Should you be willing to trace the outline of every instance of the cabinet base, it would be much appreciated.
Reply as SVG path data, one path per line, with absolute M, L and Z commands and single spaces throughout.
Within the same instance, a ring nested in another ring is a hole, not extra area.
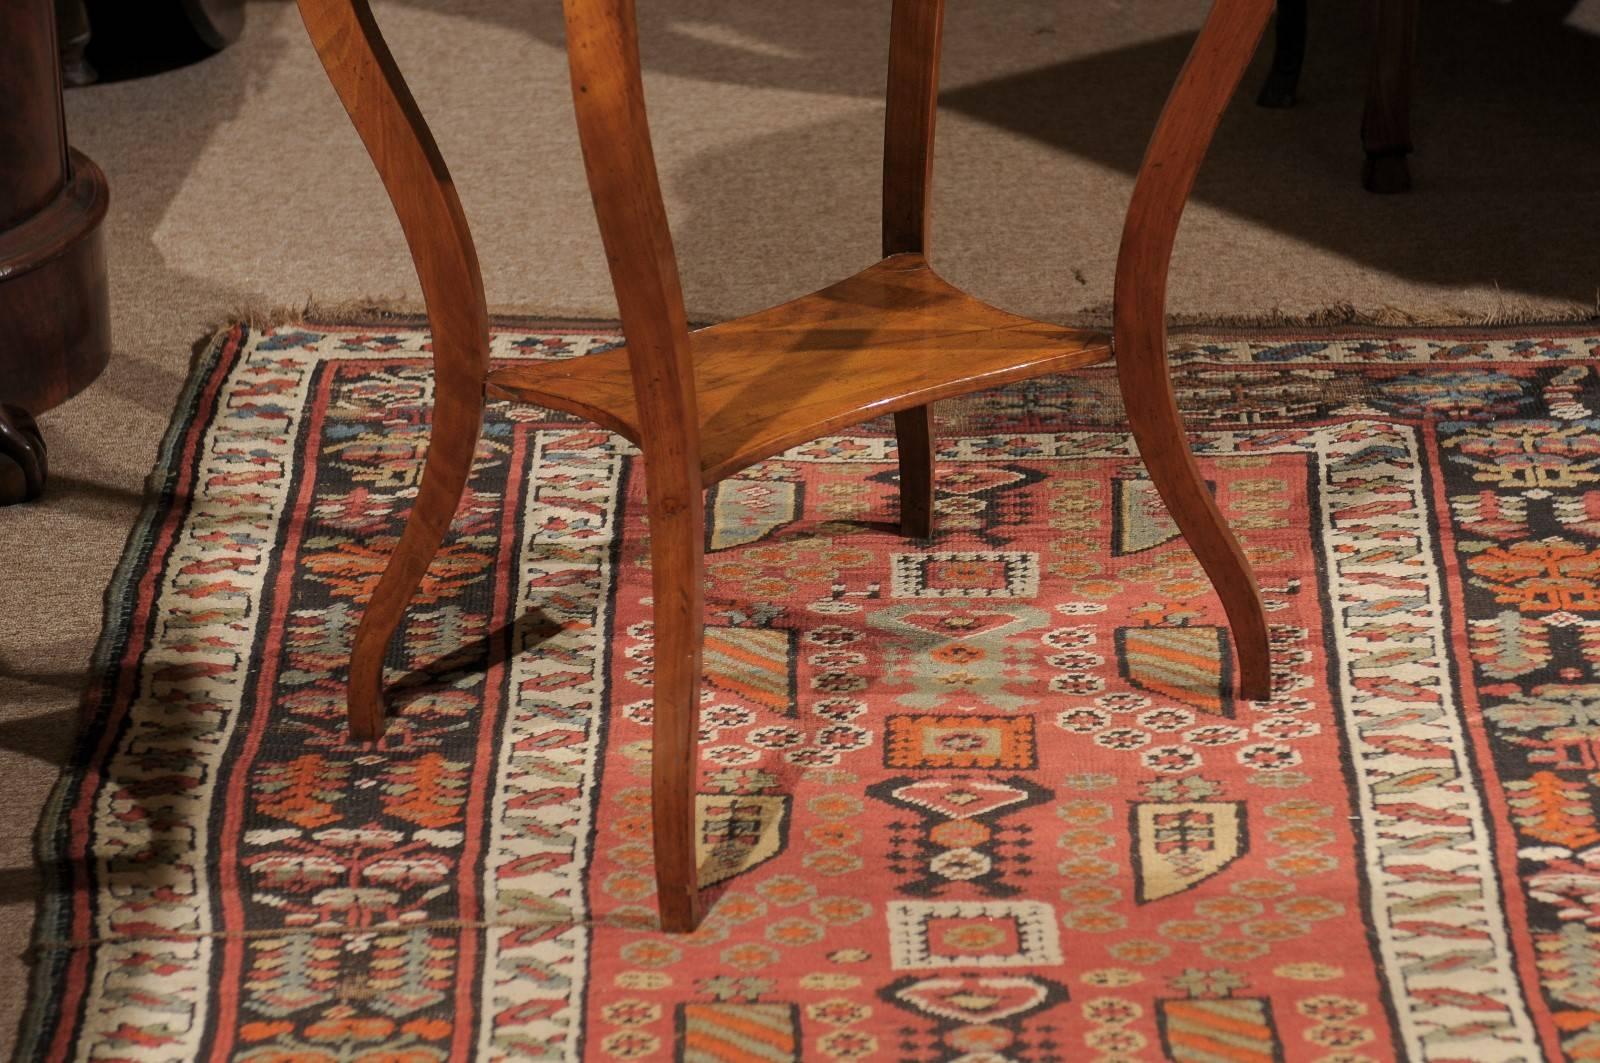
M 104 174 L 89 158 L 73 150 L 69 180 L 56 199 L 17 226 L 0 232 L 0 402 L 36 414 L 63 402 L 90 384 L 106 366 L 110 350 L 109 299 L 102 227 L 109 196 Z

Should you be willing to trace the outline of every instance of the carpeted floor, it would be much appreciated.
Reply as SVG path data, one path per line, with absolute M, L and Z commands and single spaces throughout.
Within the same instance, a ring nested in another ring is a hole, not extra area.
M 414 282 L 379 187 L 309 51 L 291 4 L 259 0 L 242 41 L 210 62 L 150 79 L 78 90 L 67 97 L 71 137 L 108 171 L 114 192 L 107 230 L 118 354 L 96 387 L 45 419 L 56 477 L 46 503 L 0 516 L 0 799 L 13 811 L 0 827 L 0 1028 L 14 1028 L 37 882 L 30 857 L 32 823 L 69 744 L 106 587 L 144 496 L 143 481 L 186 375 L 191 346 L 238 309 L 414 295 Z M 1377 201 L 1357 190 L 1357 140 L 1365 50 L 1356 13 L 1346 5 L 1317 5 L 1303 107 L 1291 113 L 1260 112 L 1244 101 L 1227 121 L 1182 234 L 1174 276 L 1174 310 L 1205 316 L 1393 306 L 1438 319 L 1526 310 L 1549 315 L 1593 302 L 1600 142 L 1590 138 L 1599 3 L 1466 1 L 1426 12 L 1415 196 Z M 884 21 L 840 0 L 811 2 L 804 18 L 782 5 L 686 0 L 646 12 L 646 55 L 661 158 L 694 317 L 706 320 L 749 309 L 852 272 L 871 255 Z M 1104 306 L 1120 215 L 1144 136 L 1205 5 L 1199 0 L 988 0 L 952 6 L 938 180 L 935 258 L 948 276 L 999 304 L 1046 317 Z M 477 229 L 493 303 L 602 317 L 612 312 L 575 148 L 554 6 L 432 0 L 379 2 L 379 14 L 437 130 Z
M 618 438 L 563 414 L 493 403 L 467 498 L 396 644 L 394 715 L 380 754 L 345 740 L 342 672 L 355 617 L 407 512 L 432 400 L 425 334 L 387 323 L 224 333 L 188 386 L 118 579 L 90 690 L 94 721 L 46 820 L 47 900 L 24 1058 L 73 1058 L 80 1045 L 123 1060 L 553 1058 L 1450 1061 L 1593 1057 L 1600 1042 L 1594 721 L 1600 709 L 1595 438 L 1600 419 L 1594 331 L 1184 337 L 1173 358 L 1204 472 L 1257 570 L 1273 627 L 1273 698 L 1236 701 L 1226 627 L 1199 566 L 1160 506 L 1126 432 L 1106 366 L 942 403 L 935 537 L 924 545 L 897 534 L 894 439 L 882 421 L 796 448 L 718 484 L 709 499 L 700 876 L 710 911 L 692 936 L 655 932 L 648 807 L 652 621 L 640 460 Z M 618 337 L 583 326 L 502 325 L 493 347 L 500 359 L 577 357 Z

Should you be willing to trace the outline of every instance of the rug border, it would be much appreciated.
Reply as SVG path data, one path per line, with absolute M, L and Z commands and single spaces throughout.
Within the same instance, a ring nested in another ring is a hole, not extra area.
M 182 470 L 175 460 L 181 445 L 199 419 L 204 393 L 225 361 L 239 352 L 252 331 L 248 325 L 237 322 L 215 332 L 203 348 L 199 345 L 144 484 L 144 499 L 103 595 L 102 625 L 87 667 L 88 680 L 79 698 L 77 727 L 70 753 L 49 793 L 33 833 L 34 860 L 41 880 L 27 954 L 32 969 L 28 978 L 28 996 L 16 1031 L 15 1060 L 47 1058 L 50 1047 L 40 1039 L 58 1040 L 64 1023 L 77 1030 L 82 1016 L 64 1019 L 61 1007 L 68 988 L 68 968 L 73 950 L 56 947 L 71 931 L 73 902 L 67 812 L 78 800 L 89 777 L 99 732 L 97 726 L 106 722 L 115 692 L 99 681 L 132 636 L 131 611 L 137 576 L 156 545 L 153 532 L 180 502 L 174 491 Z

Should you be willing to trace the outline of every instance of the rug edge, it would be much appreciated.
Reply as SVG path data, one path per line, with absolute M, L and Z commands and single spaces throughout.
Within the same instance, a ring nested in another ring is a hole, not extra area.
M 58 946 L 71 932 L 73 895 L 65 811 L 78 798 L 88 778 L 93 750 L 90 742 L 112 701 L 108 693 L 97 686 L 94 677 L 105 675 L 119 646 L 131 633 L 123 623 L 138 574 L 153 544 L 151 533 L 177 501 L 172 492 L 176 451 L 198 418 L 201 395 L 222 362 L 230 343 L 241 345 L 251 328 L 241 322 L 216 330 L 204 344 L 199 344 L 144 483 L 144 495 L 138 517 L 131 526 L 103 595 L 101 627 L 85 671 L 90 678 L 79 698 L 77 727 L 71 751 L 50 790 L 33 831 L 34 858 L 41 880 L 26 956 L 29 967 L 27 996 L 15 1034 L 13 1060 L 46 1059 L 50 1042 L 58 1036 L 63 1017 L 58 1009 L 68 988 L 66 966 L 72 951 Z
M 1330 332 L 1376 330 L 1411 332 L 1434 329 L 1502 330 L 1535 327 L 1566 328 L 1600 325 L 1600 297 L 1592 304 L 1570 303 L 1556 311 L 1523 303 L 1506 303 L 1489 314 L 1449 308 L 1426 310 L 1387 305 L 1365 308 L 1338 301 L 1304 313 L 1288 313 L 1275 308 L 1269 311 L 1212 314 L 1176 313 L 1167 315 L 1168 328 L 1179 333 L 1306 330 L 1321 336 Z M 386 324 L 416 328 L 427 326 L 426 308 L 414 300 L 370 298 L 323 302 L 308 298 L 302 305 L 244 305 L 205 325 L 209 336 L 240 325 L 259 330 L 298 324 L 345 327 Z M 553 313 L 522 304 L 498 304 L 489 308 L 491 328 L 550 327 L 589 327 L 621 330 L 615 316 Z M 1057 323 L 1074 328 L 1109 329 L 1113 320 L 1109 304 L 1062 315 Z M 714 318 L 692 318 L 691 329 L 717 324 Z

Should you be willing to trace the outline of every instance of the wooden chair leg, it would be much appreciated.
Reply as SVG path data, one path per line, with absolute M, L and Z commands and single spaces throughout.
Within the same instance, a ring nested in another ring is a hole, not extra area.
M 1270 697 L 1270 656 L 1264 606 L 1250 566 L 1211 495 L 1191 453 L 1173 392 L 1166 356 L 1165 302 L 1171 253 L 1184 206 L 1225 107 L 1243 75 L 1271 11 L 1273 0 L 1216 0 L 1163 111 L 1137 179 L 1123 235 L 1116 274 L 1114 343 L 1122 393 L 1137 445 L 1157 489 L 1220 596 L 1232 630 L 1243 697 L 1259 700 Z
M 1413 149 L 1410 124 L 1411 98 L 1417 26 L 1419 19 L 1419 0 L 1369 0 L 1374 46 L 1361 134 L 1366 157 L 1362 184 L 1371 193 L 1397 193 L 1409 191 L 1411 185 L 1408 158 Z
M 684 505 L 678 504 L 682 496 L 669 488 L 656 493 L 654 483 L 649 507 L 654 601 L 654 668 L 652 746 L 652 792 L 654 849 L 661 927 L 668 932 L 691 932 L 699 922 L 697 836 L 695 800 L 698 772 L 698 716 L 702 658 L 704 506 L 691 499 Z
M 1275 22 L 1275 44 L 1272 65 L 1257 98 L 1257 105 L 1268 108 L 1289 108 L 1295 105 L 1306 50 L 1308 11 L 1308 0 L 1278 0 Z
M 375 164 L 401 224 L 423 292 L 434 340 L 435 398 L 431 440 L 419 492 L 399 542 L 369 602 L 356 635 L 347 696 L 352 737 L 372 741 L 382 733 L 384 713 L 382 675 L 387 646 L 448 529 L 470 472 L 480 426 L 488 361 L 488 323 L 482 281 L 469 229 L 443 160 L 373 18 L 367 0 L 298 0 L 300 11 L 323 65 Z
M 932 409 L 925 405 L 898 412 L 894 415 L 899 467 L 900 522 L 901 534 L 909 538 L 926 540 L 932 537 L 933 520 L 935 448 Z

